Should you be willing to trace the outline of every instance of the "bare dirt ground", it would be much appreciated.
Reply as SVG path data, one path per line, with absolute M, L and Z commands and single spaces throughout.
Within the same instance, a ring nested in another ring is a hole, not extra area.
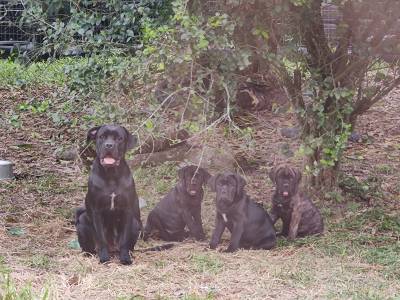
M 143 253 L 137 250 L 163 243 L 159 241 L 139 242 L 133 254 L 134 262 L 133 266 L 121 266 L 116 258 L 108 265 L 100 265 L 96 257 L 84 257 L 75 246 L 76 236 L 73 224 L 73 209 L 83 202 L 88 174 L 80 162 L 57 161 L 55 151 L 62 145 L 69 145 L 73 139 L 85 139 L 85 131 L 74 128 L 56 128 L 50 119 L 39 114 L 27 113 L 20 115 L 21 128 L 15 128 L 7 125 L 18 105 L 33 97 L 45 99 L 46 93 L 27 93 L 22 91 L 0 90 L 1 118 L 0 157 L 12 160 L 15 164 L 16 180 L 0 182 L 0 295 L 7 299 L 47 298 L 52 299 L 333 299 L 398 299 L 400 295 L 400 106 L 400 91 L 395 91 L 360 119 L 357 129 L 364 141 L 349 143 L 342 168 L 364 185 L 365 197 L 359 198 L 345 194 L 344 198 L 337 197 L 324 201 L 315 198 L 325 217 L 326 233 L 321 237 L 311 237 L 290 242 L 281 237 L 276 248 L 270 251 L 239 251 L 233 255 L 207 249 L 207 244 L 188 240 L 167 251 Z M 279 113 L 259 112 L 247 118 L 253 128 L 251 140 L 248 136 L 227 135 L 220 126 L 213 131 L 209 146 L 233 149 L 235 156 L 257 161 L 258 166 L 245 170 L 248 193 L 269 208 L 272 188 L 267 172 L 275 164 L 286 160 L 300 166 L 301 159 L 292 155 L 299 144 L 298 140 L 285 138 L 280 135 L 279 128 L 296 125 L 294 117 Z M 143 222 L 150 208 L 175 184 L 177 164 L 169 162 L 157 167 L 134 169 L 134 175 L 139 196 L 147 200 L 147 206 L 142 212 Z M 213 227 L 214 210 L 212 193 L 207 190 L 203 208 L 203 221 L 209 238 Z M 226 248 L 229 235 L 225 235 L 225 239 L 220 249 Z M 214 174 L 218 171 L 211 168 L 210 172 Z M 374 188 L 379 182 L 379 189 Z

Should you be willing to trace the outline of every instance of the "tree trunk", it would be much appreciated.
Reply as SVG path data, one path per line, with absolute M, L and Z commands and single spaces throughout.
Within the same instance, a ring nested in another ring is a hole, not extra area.
M 314 188 L 318 190 L 326 190 L 330 191 L 336 188 L 338 183 L 338 177 L 340 169 L 339 166 L 339 162 L 336 162 L 334 166 L 330 167 L 325 167 L 319 170 L 318 174 L 311 174 L 307 180 L 306 185 Z M 312 171 L 315 167 L 315 161 L 318 162 L 319 167 L 320 165 L 321 153 L 321 149 L 317 149 L 310 155 L 306 156 L 306 164 Z

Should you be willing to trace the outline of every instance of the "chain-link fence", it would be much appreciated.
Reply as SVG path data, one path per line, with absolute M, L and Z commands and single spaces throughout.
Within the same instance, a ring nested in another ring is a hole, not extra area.
M 17 51 L 29 49 L 33 47 L 33 43 L 35 40 L 35 36 L 33 33 L 32 29 L 25 25 L 20 23 L 20 19 L 23 13 L 24 9 L 23 3 L 20 1 L 10 1 L 0 0 L 0 49 L 11 51 L 15 49 Z

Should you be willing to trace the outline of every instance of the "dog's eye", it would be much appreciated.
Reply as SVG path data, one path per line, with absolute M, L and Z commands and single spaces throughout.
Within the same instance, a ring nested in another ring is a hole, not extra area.
M 105 139 L 105 135 L 103 133 L 100 137 L 100 139 Z
M 123 139 L 123 138 L 119 136 L 117 139 L 120 143 Z

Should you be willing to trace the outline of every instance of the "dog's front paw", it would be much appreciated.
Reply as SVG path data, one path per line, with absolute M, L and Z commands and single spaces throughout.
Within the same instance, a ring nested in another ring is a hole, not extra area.
M 126 265 L 131 265 L 132 263 L 132 259 L 128 256 L 126 257 L 120 257 L 120 260 L 121 264 Z
M 110 261 L 110 257 L 107 249 L 104 249 L 100 250 L 98 254 L 100 262 L 101 263 L 103 264 L 109 261 Z
M 149 239 L 150 235 L 148 232 L 144 231 L 143 233 L 142 231 L 142 237 L 143 241 L 147 241 Z
M 120 260 L 121 264 L 125 265 L 129 265 L 132 264 L 132 260 L 129 254 L 129 252 L 123 252 L 125 253 L 120 253 Z
M 197 241 L 202 241 L 206 240 L 206 237 L 204 233 L 199 233 L 201 234 L 197 234 L 195 238 Z
M 225 253 L 232 253 L 238 250 L 237 249 L 237 248 L 230 246 L 226 249 L 222 251 Z
M 212 242 L 211 241 L 209 245 L 210 249 L 216 249 L 218 244 L 219 243 Z

